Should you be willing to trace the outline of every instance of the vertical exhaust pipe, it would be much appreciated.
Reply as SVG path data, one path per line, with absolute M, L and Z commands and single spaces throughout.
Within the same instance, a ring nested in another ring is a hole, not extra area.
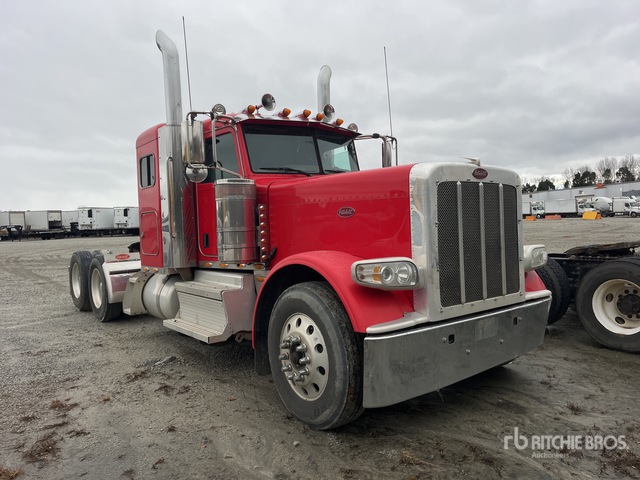
M 181 84 L 180 77 L 179 57 L 177 48 L 173 41 L 162 31 L 158 30 L 156 34 L 156 43 L 162 54 L 163 60 L 163 67 L 165 98 L 167 125 L 175 125 L 180 126 L 182 121 Z
M 323 65 L 320 70 L 317 81 L 317 90 L 318 112 L 323 112 L 326 105 L 331 104 L 330 97 L 330 81 L 332 73 L 331 68 L 327 65 Z
M 164 268 L 176 270 L 186 279 L 191 275 L 190 267 L 195 265 L 196 251 L 195 222 L 193 186 L 186 179 L 182 153 L 182 140 L 181 136 L 182 108 L 179 58 L 178 51 L 173 41 L 160 30 L 156 34 L 156 43 L 162 54 L 166 112 L 166 125 L 159 130 L 159 156 L 162 232 L 163 262 Z

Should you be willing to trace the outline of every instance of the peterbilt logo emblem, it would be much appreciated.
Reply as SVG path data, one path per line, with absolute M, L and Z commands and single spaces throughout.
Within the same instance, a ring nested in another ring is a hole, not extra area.
M 483 168 L 476 168 L 472 173 L 473 177 L 480 180 L 485 179 L 488 175 L 488 171 L 487 171 Z
M 351 207 L 343 207 L 339 208 L 337 213 L 339 217 L 343 218 L 347 218 L 352 217 L 355 213 L 355 209 Z

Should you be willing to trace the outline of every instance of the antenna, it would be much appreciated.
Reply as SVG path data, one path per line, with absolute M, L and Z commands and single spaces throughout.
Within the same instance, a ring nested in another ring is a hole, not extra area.
M 390 136 L 393 137 L 392 119 L 391 110 L 391 106 L 390 95 L 389 84 L 388 69 L 387 62 L 386 47 L 387 46 L 383 47 L 384 53 L 385 68 L 386 82 L 387 89 L 388 105 L 389 116 L 390 130 Z
M 190 111 L 193 111 L 192 104 L 190 78 L 188 55 L 186 31 L 185 19 L 183 15 L 182 19 L 183 25 L 183 34 L 185 50 L 185 56 L 187 76 L 188 90 Z

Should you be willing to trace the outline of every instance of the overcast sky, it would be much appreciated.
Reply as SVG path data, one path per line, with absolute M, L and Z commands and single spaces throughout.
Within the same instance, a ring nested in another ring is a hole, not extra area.
M 0 9 L 0 210 L 74 209 L 80 206 L 137 206 L 134 141 L 143 130 L 165 120 L 161 54 L 155 44 L 155 31 L 161 29 L 174 40 L 185 63 L 182 16 L 186 23 L 193 110 L 206 110 L 221 102 L 232 112 L 258 102 L 265 91 L 274 94 L 279 107 L 316 109 L 316 80 L 321 65 L 332 66 L 331 100 L 341 118 L 358 124 L 362 133 L 390 133 L 384 59 L 386 46 L 394 136 L 398 137 L 400 163 L 459 161 L 461 156 L 480 157 L 483 163 L 513 168 L 528 180 L 561 175 L 566 168 L 592 165 L 605 156 L 640 155 L 640 2 L 636 0 L 444 1 L 259 1 L 1 0 Z M 188 111 L 187 80 L 183 74 L 183 111 Z M 378 164 L 378 159 L 360 159 L 365 166 Z

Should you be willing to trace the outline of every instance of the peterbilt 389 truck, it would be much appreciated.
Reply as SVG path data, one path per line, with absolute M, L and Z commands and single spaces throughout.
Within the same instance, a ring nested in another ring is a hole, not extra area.
M 523 246 L 520 178 L 511 170 L 468 163 L 392 165 L 395 138 L 382 135 L 361 135 L 355 125 L 345 128 L 329 102 L 330 69 L 323 67 L 318 78 L 318 114 L 306 109 L 295 115 L 287 108 L 277 111 L 271 95 L 235 114 L 218 104 L 210 111 L 182 114 L 178 54 L 174 43 L 160 30 L 155 39 L 163 57 L 167 121 L 143 132 L 136 142 L 140 241 L 130 252 L 84 251 L 73 253 L 69 273 L 71 295 L 78 309 L 91 310 L 101 322 L 127 315 L 148 314 L 163 320 L 164 326 L 204 342 L 252 341 L 258 374 L 271 374 L 284 405 L 298 419 L 317 429 L 331 429 L 356 419 L 365 408 L 387 406 L 437 390 L 488 369 L 504 364 L 542 344 L 551 296 L 534 270 L 546 261 L 544 246 Z M 382 141 L 382 168 L 360 171 L 355 143 L 364 137 Z

